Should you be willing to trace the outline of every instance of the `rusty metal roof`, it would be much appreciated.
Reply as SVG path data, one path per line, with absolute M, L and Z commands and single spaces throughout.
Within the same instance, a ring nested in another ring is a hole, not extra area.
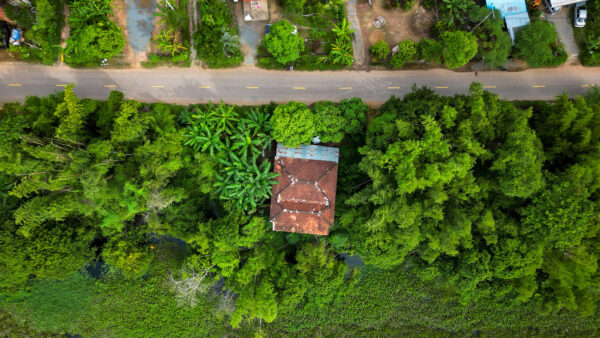
M 294 148 L 288 148 L 278 144 L 277 152 L 274 165 L 274 171 L 280 174 L 278 184 L 273 187 L 273 195 L 271 201 L 270 217 L 274 231 L 281 231 L 322 235 L 328 235 L 329 229 L 333 224 L 334 220 L 336 188 L 338 167 L 337 160 L 337 148 L 318 146 L 311 146 L 305 149 L 317 154 L 336 154 L 335 161 L 328 161 L 305 158 L 300 157 L 301 152 L 295 152 L 296 157 L 280 156 L 293 154 Z M 326 157 L 331 159 L 335 157 Z

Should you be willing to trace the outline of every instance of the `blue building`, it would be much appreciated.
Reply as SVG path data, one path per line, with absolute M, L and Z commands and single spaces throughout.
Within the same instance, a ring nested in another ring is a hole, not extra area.
M 501 15 L 505 20 L 507 29 L 514 44 L 515 35 L 517 31 L 530 23 L 525 0 L 486 0 L 486 6 L 491 9 L 499 10 Z

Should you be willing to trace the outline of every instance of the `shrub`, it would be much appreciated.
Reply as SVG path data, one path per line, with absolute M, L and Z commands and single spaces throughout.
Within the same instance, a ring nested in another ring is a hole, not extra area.
M 279 63 L 285 65 L 299 58 L 302 51 L 304 51 L 304 42 L 302 38 L 295 33 L 296 27 L 286 20 L 279 21 L 271 26 L 270 33 L 265 36 L 264 41 L 265 46 L 267 49 L 275 58 Z
M 385 61 L 390 53 L 391 51 L 389 45 L 386 41 L 382 40 L 381 40 L 373 44 L 370 48 L 370 52 L 375 62 L 376 61 Z
M 316 123 L 313 114 L 307 106 L 303 103 L 291 101 L 288 103 L 277 106 L 274 111 L 271 120 L 272 128 L 272 135 L 276 141 L 281 142 L 286 146 L 291 147 L 296 147 L 302 144 L 310 144 L 316 133 Z
M 240 47 L 239 39 L 230 28 L 233 22 L 227 3 L 223 1 L 215 0 L 208 0 L 203 2 L 199 2 L 202 19 L 202 23 L 199 28 L 194 34 L 193 39 L 195 47 L 198 53 L 198 57 L 204 61 L 210 68 L 221 68 L 239 65 L 243 59 Z
M 423 60 L 436 63 L 441 65 L 441 60 L 444 47 L 442 43 L 435 40 L 426 38 L 420 41 L 417 47 Z
M 466 64 L 476 55 L 478 48 L 476 37 L 471 33 L 460 31 L 456 31 L 454 32 L 446 32 L 442 33 L 442 42 L 444 46 L 443 53 L 444 64 L 451 69 L 460 67 Z
M 553 66 L 557 66 L 565 62 L 568 56 L 562 44 L 558 41 L 556 31 L 553 25 L 546 21 L 539 20 L 531 23 L 519 31 L 516 36 L 515 47 L 515 52 L 517 56 L 525 60 L 529 66 L 534 67 Z
M 120 28 L 114 22 L 110 21 L 108 15 L 112 13 L 109 0 L 75 0 L 71 5 L 71 12 L 68 20 L 71 28 L 71 35 L 67 40 L 67 46 L 65 50 L 65 62 L 71 65 L 88 66 L 96 66 L 104 59 L 108 59 L 120 54 L 126 44 Z
M 56 1 L 42 0 L 38 0 L 36 4 L 37 13 L 35 17 L 35 24 L 31 27 L 26 27 L 25 37 L 33 46 L 26 44 L 19 46 L 11 46 L 11 50 L 19 52 L 21 56 L 24 60 L 40 62 L 49 65 L 55 62 L 60 52 L 61 32 L 63 24 L 63 4 L 61 0 Z M 30 9 L 26 10 L 31 14 Z M 29 18 L 29 15 L 24 17 Z
M 398 45 L 398 52 L 391 57 L 391 64 L 393 68 L 401 68 L 405 63 L 405 62 L 413 60 L 417 52 L 417 46 L 413 41 L 409 40 L 403 40 Z

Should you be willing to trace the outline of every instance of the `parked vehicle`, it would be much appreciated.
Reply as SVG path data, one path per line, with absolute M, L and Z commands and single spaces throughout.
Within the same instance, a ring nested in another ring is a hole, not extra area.
M 586 10 L 584 1 L 579 3 L 575 4 L 574 11 L 574 26 L 578 28 L 581 28 L 585 26 L 587 17 L 587 8 Z
M 13 45 L 18 46 L 21 44 L 21 40 L 22 34 L 21 30 L 14 28 L 16 29 L 12 29 L 12 31 L 10 37 L 9 43 Z

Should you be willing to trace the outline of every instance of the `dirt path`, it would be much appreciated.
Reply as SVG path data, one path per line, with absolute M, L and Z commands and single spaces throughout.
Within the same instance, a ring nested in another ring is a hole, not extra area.
M 131 66 L 139 66 L 139 62 L 129 42 L 128 32 L 127 25 L 127 5 L 125 0 L 114 0 L 111 5 L 113 10 L 113 14 L 111 19 L 121 28 L 123 36 L 125 37 L 126 44 L 122 52 L 124 56 L 123 62 Z
M 356 0 L 348 0 L 346 3 L 346 8 L 348 20 L 350 23 L 350 28 L 354 30 L 353 47 L 353 51 L 356 65 L 364 65 L 365 57 L 364 49 L 365 49 L 362 37 L 362 34 L 358 17 L 356 11 Z

